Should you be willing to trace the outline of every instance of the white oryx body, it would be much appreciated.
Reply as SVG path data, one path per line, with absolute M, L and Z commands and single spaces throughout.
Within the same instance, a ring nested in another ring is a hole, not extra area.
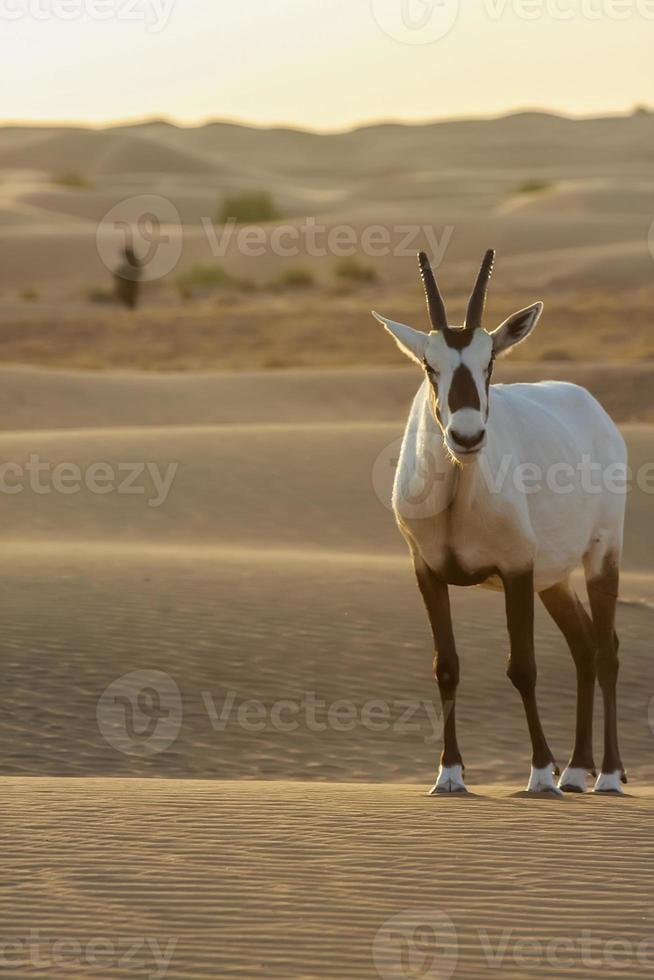
M 522 697 L 532 746 L 532 771 L 527 789 L 538 792 L 584 792 L 587 771 L 594 772 L 592 733 L 595 680 L 598 676 L 605 706 L 605 751 L 596 792 L 619 792 L 626 776 L 618 748 L 616 693 L 618 646 L 615 624 L 626 493 L 626 448 L 618 429 L 596 400 L 579 386 L 551 381 L 534 384 L 490 385 L 495 358 L 530 336 L 544 308 L 539 302 L 512 315 L 490 334 L 482 326 L 485 298 L 494 263 L 493 250 L 484 258 L 462 327 L 452 327 L 426 254 L 418 256 L 432 327 L 428 334 L 377 315 L 403 352 L 423 369 L 426 376 L 413 404 L 402 447 L 392 500 L 398 524 L 409 544 L 436 645 L 435 670 L 444 710 L 444 745 L 435 792 L 466 791 L 454 720 L 459 668 L 451 617 L 448 586 L 480 585 L 504 590 L 510 641 L 508 675 Z M 536 699 L 536 663 L 534 649 L 534 597 L 537 592 L 567 640 L 577 669 L 577 725 L 574 751 L 557 789 L 553 778 L 558 772 L 541 726 Z M 592 620 L 570 587 L 570 574 L 583 563 Z
M 551 381 L 532 384 L 491 385 L 489 412 L 484 450 L 470 462 L 455 467 L 433 412 L 427 378 L 415 397 L 404 438 L 393 492 L 393 505 L 397 521 L 413 552 L 417 550 L 429 567 L 438 573 L 453 555 L 464 571 L 474 577 L 479 570 L 492 569 L 507 574 L 534 566 L 534 591 L 541 592 L 565 580 L 584 563 L 589 575 L 599 575 L 606 553 L 620 553 L 623 527 L 626 448 L 620 432 L 602 407 L 586 390 L 575 385 Z M 499 588 L 502 584 L 495 575 L 479 584 Z

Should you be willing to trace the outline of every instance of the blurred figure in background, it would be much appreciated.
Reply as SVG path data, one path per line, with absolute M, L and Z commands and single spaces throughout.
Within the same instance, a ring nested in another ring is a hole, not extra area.
M 114 273 L 114 288 L 116 299 L 123 305 L 130 309 L 136 309 L 139 301 L 140 291 L 140 284 L 143 263 L 136 255 L 132 247 L 128 246 L 124 248 L 123 260 Z

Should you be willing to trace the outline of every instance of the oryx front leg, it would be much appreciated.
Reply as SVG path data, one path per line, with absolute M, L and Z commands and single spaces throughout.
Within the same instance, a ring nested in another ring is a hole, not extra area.
M 507 620 L 510 642 L 510 654 L 507 671 L 507 675 L 520 694 L 523 702 L 532 748 L 532 768 L 527 790 L 533 792 L 561 793 L 554 780 L 554 776 L 559 774 L 552 754 L 547 743 L 540 721 L 536 698 L 537 671 L 534 648 L 534 592 L 533 569 L 523 573 L 505 576 L 504 583 Z
M 459 660 L 456 650 L 452 626 L 448 586 L 417 556 L 414 561 L 418 584 L 428 612 L 435 645 L 435 675 L 438 683 L 443 715 L 443 748 L 437 780 L 430 793 L 465 793 L 464 768 L 457 741 L 455 713 L 456 692 L 459 680 Z

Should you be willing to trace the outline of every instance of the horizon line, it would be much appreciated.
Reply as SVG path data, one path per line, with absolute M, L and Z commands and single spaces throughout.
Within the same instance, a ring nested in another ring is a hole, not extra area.
M 227 125 L 264 131 L 290 131 L 318 135 L 343 135 L 361 130 L 386 126 L 423 127 L 451 123 L 480 122 L 491 122 L 522 115 L 540 115 L 580 122 L 601 119 L 628 118 L 641 112 L 652 113 L 654 109 L 645 103 L 632 105 L 629 109 L 603 111 L 595 113 L 574 113 L 553 108 L 530 106 L 518 107 L 489 114 L 472 114 L 410 119 L 391 117 L 380 117 L 360 121 L 344 127 L 315 128 L 287 121 L 259 122 L 231 116 L 208 116 L 197 119 L 154 114 L 145 116 L 121 117 L 99 121 L 68 119 L 0 119 L 0 129 L 15 128 L 47 128 L 62 129 L 73 128 L 102 130 L 160 124 L 180 129 L 199 129 L 212 125 Z

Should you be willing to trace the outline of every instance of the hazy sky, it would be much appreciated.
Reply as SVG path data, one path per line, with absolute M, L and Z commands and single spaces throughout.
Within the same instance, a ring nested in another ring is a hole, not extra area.
M 379 118 L 415 119 L 495 113 L 519 107 L 547 107 L 580 114 L 629 109 L 637 102 L 654 103 L 654 76 L 651 65 L 654 36 L 654 0 L 285 0 L 0 0 L 0 120 L 102 121 L 164 115 L 187 121 L 224 117 L 263 123 L 288 123 L 316 128 L 340 128 Z

